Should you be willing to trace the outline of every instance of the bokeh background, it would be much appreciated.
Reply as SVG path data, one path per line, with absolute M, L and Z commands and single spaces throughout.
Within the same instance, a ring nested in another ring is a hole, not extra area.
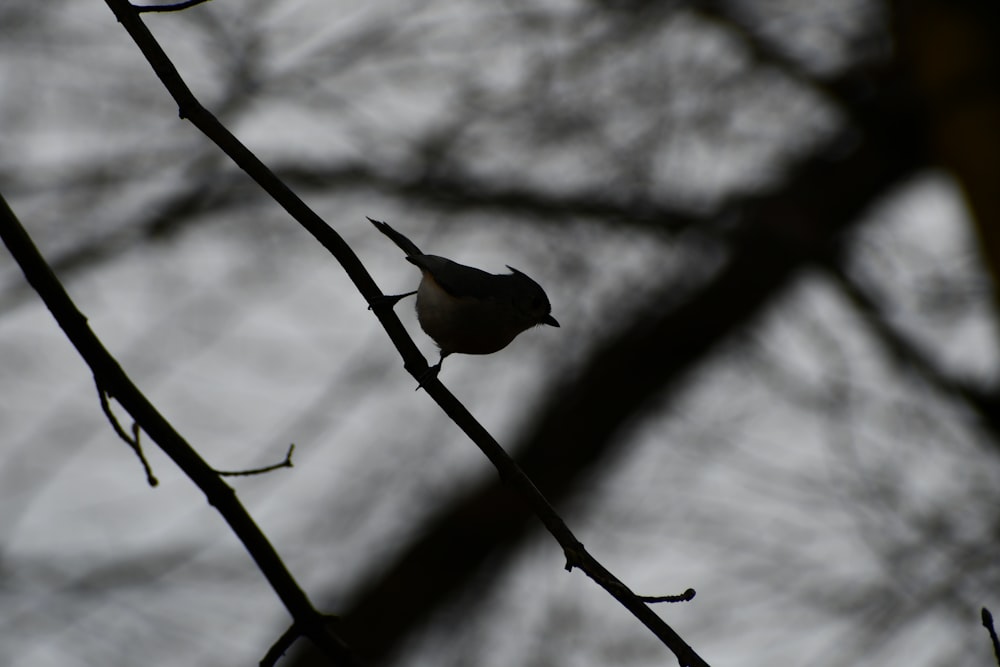
M 181 13 L 146 15 L 146 20 L 199 98 L 353 246 L 387 294 L 412 289 L 419 276 L 364 217 L 384 218 L 428 251 L 496 272 L 513 265 L 545 285 L 562 328 L 529 331 L 496 356 L 449 358 L 441 378 L 523 464 L 592 553 L 641 595 L 699 591 L 693 602 L 657 610 L 712 665 L 989 665 L 994 661 L 979 608 L 1000 609 L 1000 411 L 996 283 L 1000 270 L 1000 3 L 965 0 L 676 0 L 511 0 L 490 3 L 216 0 Z M 673 655 L 580 572 L 564 573 L 560 548 L 501 486 L 489 464 L 405 374 L 395 351 L 336 262 L 178 113 L 136 47 L 100 0 L 5 0 L 0 6 L 0 188 L 108 348 L 174 426 L 219 470 L 276 463 L 295 442 L 295 468 L 230 482 L 317 606 L 343 616 L 343 635 L 373 664 L 409 666 L 673 665 Z M 4 250 L 0 255 L 0 663 L 7 665 L 255 665 L 291 621 L 241 546 L 200 493 L 149 441 L 145 447 L 161 485 L 154 490 L 103 416 L 89 372 Z M 436 354 L 405 301 L 396 309 L 430 359 Z M 300 644 L 281 665 L 322 664 Z

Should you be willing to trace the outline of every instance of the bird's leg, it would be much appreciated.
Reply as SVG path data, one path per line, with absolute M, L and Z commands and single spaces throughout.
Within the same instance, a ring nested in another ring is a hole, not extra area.
M 435 378 L 439 374 L 444 358 L 452 353 L 442 351 L 438 362 L 434 366 L 429 366 L 427 370 L 420 375 L 418 379 L 418 385 L 415 391 L 419 390 L 429 380 Z
M 412 291 L 406 293 L 395 295 L 382 295 L 373 299 L 369 304 L 368 309 L 373 310 L 381 308 L 387 308 L 392 309 L 397 302 L 406 297 L 416 294 L 416 291 Z

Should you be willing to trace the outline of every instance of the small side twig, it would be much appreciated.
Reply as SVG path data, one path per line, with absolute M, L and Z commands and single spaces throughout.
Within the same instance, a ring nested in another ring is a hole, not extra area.
M 696 596 L 696 592 L 693 588 L 689 588 L 681 594 L 677 595 L 657 596 L 639 596 L 639 599 L 647 603 L 668 603 L 689 602 Z
M 997 634 L 996 630 L 994 626 L 992 614 L 987 608 L 983 607 L 981 611 L 982 622 L 983 626 L 987 628 L 992 644 L 995 656 L 998 666 L 1000 666 L 1000 639 Z
M 274 667 L 278 661 L 287 651 L 296 640 L 303 634 L 298 623 L 293 623 L 278 639 L 269 649 L 259 663 L 260 667 Z
M 189 8 L 210 1 L 208 0 L 184 0 L 186 1 L 165 5 L 131 5 L 139 13 L 161 13 L 181 11 Z
M 218 475 L 234 477 L 239 476 L 250 476 L 264 474 L 280 468 L 289 468 L 293 467 L 292 456 L 295 445 L 291 443 L 287 451 L 284 459 L 280 462 L 259 468 L 233 471 L 226 471 L 214 470 Z
M 269 649 L 259 663 L 259 667 L 274 667 L 278 661 L 298 638 L 309 635 L 309 633 L 300 622 L 295 622 L 281 635 Z M 338 621 L 339 617 L 335 615 L 322 615 L 318 618 L 322 624 L 328 627 L 334 622 Z
M 95 382 L 100 401 L 101 407 L 116 434 L 132 449 L 141 463 L 147 478 L 148 484 L 152 487 L 158 486 L 158 480 L 153 473 L 151 467 L 142 450 L 140 440 L 140 426 L 134 421 L 131 428 L 131 435 L 125 431 L 112 410 L 109 401 L 109 394 L 101 385 L 95 375 Z

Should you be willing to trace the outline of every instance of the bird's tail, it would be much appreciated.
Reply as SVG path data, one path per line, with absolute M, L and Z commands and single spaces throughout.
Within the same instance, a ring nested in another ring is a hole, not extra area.
M 385 223 L 368 217 L 367 219 L 380 231 L 388 237 L 409 256 L 418 256 L 423 254 L 415 244 L 406 237 Z

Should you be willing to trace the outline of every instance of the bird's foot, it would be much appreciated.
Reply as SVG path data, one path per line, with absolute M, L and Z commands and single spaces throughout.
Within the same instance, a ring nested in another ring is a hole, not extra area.
M 418 378 L 418 385 L 415 389 L 416 392 L 423 387 L 425 383 L 437 377 L 440 371 L 443 358 L 436 364 L 428 367 Z

